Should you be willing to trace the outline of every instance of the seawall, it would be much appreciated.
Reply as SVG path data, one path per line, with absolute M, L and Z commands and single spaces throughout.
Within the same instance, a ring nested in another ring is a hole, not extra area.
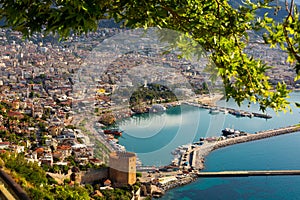
M 200 146 L 199 146 L 188 152 L 192 157 L 191 165 L 194 169 L 198 169 L 200 170 L 204 168 L 204 162 L 205 158 L 211 151 L 224 147 L 240 143 L 248 142 L 262 139 L 291 133 L 295 132 L 300 131 L 300 125 L 294 125 L 292 126 L 291 126 L 275 129 L 258 132 L 254 133 L 255 134 L 246 133 L 246 135 L 232 138 L 228 138 L 223 140 L 218 141 L 208 142 Z
M 293 125 L 295 126 L 290 126 L 282 128 L 264 131 L 258 132 L 253 134 L 249 134 L 249 132 L 246 136 L 242 136 L 234 138 L 228 139 L 221 141 L 216 142 L 216 143 L 213 148 L 213 150 L 227 146 L 235 144 L 247 142 L 251 141 L 258 140 L 262 139 L 276 136 L 286 134 L 295 132 L 300 131 L 300 125 Z
M 227 171 L 209 172 L 201 172 L 197 173 L 198 177 L 207 177 L 205 178 L 212 177 L 240 177 L 259 176 L 283 176 L 296 175 L 300 175 L 300 170 L 253 170 L 251 171 Z

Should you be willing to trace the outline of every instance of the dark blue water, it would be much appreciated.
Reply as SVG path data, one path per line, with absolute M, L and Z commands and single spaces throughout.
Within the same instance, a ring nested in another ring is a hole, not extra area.
M 272 115 L 272 119 L 268 120 L 256 118 L 238 118 L 234 116 L 221 114 L 215 115 L 210 115 L 207 110 L 186 106 L 173 108 L 166 113 L 159 115 L 141 115 L 119 123 L 120 127 L 126 132 L 120 142 L 129 150 L 136 151 L 144 164 L 168 164 L 172 157 L 170 152 L 179 145 L 189 143 L 198 139 L 202 136 L 210 136 L 219 135 L 222 128 L 227 127 L 231 127 L 250 132 L 281 127 L 294 124 L 299 123 L 300 119 L 299 110 L 292 105 L 293 113 L 281 113 L 277 114 L 269 110 L 268 113 Z M 162 199 L 213 199 L 292 199 L 300 199 L 300 176 L 280 176 L 276 177 L 251 177 L 229 178 L 213 178 L 199 179 L 194 183 L 168 191 Z M 236 170 L 300 169 L 300 132 L 247 143 L 234 145 L 214 151 L 207 157 L 205 163 L 207 171 Z M 300 93 L 296 92 L 291 95 L 291 102 L 300 101 Z M 228 102 L 227 106 L 232 107 L 236 105 L 232 102 Z M 250 109 L 257 110 L 257 105 L 252 105 Z M 248 109 L 246 105 L 241 109 Z

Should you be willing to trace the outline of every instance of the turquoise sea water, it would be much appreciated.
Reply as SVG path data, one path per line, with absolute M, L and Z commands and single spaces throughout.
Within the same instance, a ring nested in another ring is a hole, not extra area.
M 219 136 L 224 128 L 229 127 L 252 133 L 262 130 L 283 127 L 289 125 L 294 125 L 300 121 L 299 109 L 294 108 L 293 113 L 281 113 L 277 114 L 272 111 L 268 111 L 268 114 L 273 115 L 272 119 L 251 118 L 243 117 L 239 118 L 230 114 L 226 115 L 222 113 L 215 115 L 210 115 L 207 109 L 202 109 L 190 106 L 184 105 L 168 109 L 166 113 L 158 114 L 147 114 L 138 115 L 122 121 L 117 124 L 124 132 L 123 136 L 119 139 L 120 144 L 125 146 L 127 150 L 136 152 L 142 161 L 144 165 L 166 165 L 170 163 L 172 159 L 171 152 L 180 145 L 191 143 L 199 140 L 200 137 L 204 137 Z M 293 93 L 290 100 L 293 102 L 299 100 L 300 102 L 300 92 Z M 237 107 L 234 102 L 226 102 L 222 101 L 218 104 L 229 107 Z M 258 110 L 258 105 L 253 105 L 249 108 L 252 110 Z M 248 106 L 242 106 L 241 109 L 245 110 L 249 110 Z
M 281 127 L 298 123 L 300 119 L 299 109 L 293 107 L 293 113 L 280 113 L 277 115 L 271 111 L 267 112 L 274 117 L 269 120 L 254 118 L 238 118 L 234 116 L 221 114 L 215 115 L 208 114 L 208 110 L 187 106 L 170 108 L 167 112 L 160 115 L 146 114 L 137 116 L 118 123 L 119 127 L 124 131 L 123 137 L 120 139 L 120 143 L 126 146 L 127 150 L 135 151 L 145 165 L 160 165 L 169 164 L 172 158 L 170 152 L 178 146 L 198 140 L 202 136 L 208 137 L 209 136 L 220 135 L 221 130 L 226 127 L 231 127 L 249 132 Z M 202 178 L 191 184 L 168 191 L 162 199 L 254 199 L 300 199 L 300 176 L 282 176 L 278 177 L 251 177 L 229 178 Z M 300 169 L 300 132 L 231 146 L 214 151 L 207 157 L 205 163 L 207 171 L 234 170 L 240 170 L 295 169 Z M 291 96 L 291 102 L 300 101 L 300 92 L 294 92 Z M 227 102 L 226 106 L 231 107 L 235 107 L 234 102 Z M 257 105 L 252 105 L 251 110 L 257 110 Z M 242 106 L 242 109 L 248 109 L 247 106 Z M 218 104 L 225 104 L 223 101 Z
M 243 199 L 264 200 L 268 199 L 273 200 L 280 200 L 284 199 L 288 200 L 292 200 L 300 199 L 300 176 L 277 176 L 269 177 L 248 177 L 226 178 L 213 178 L 199 179 L 194 183 L 168 191 L 162 200 L 173 199 L 191 199 L 195 200 L 202 199 L 207 199 L 211 200 L 220 199 Z M 300 169 L 300 131 L 299 133 L 270 138 L 263 140 L 230 146 L 213 152 L 206 158 L 206 171 L 235 170 L 261 170 L 276 169 L 280 170 L 285 169 Z

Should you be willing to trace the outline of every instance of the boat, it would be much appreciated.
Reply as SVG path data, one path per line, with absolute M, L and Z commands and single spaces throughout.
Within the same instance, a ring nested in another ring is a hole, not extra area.
M 225 136 L 231 135 L 235 134 L 235 129 L 230 128 L 226 128 L 222 130 L 222 135 Z
M 115 136 L 122 136 L 122 131 L 120 131 L 116 129 L 106 129 L 108 130 L 104 130 L 104 134 L 111 134 Z
M 230 128 L 226 128 L 222 130 L 222 135 L 224 136 L 235 135 L 239 135 L 237 136 L 241 135 L 244 135 L 244 132 Z
M 222 112 L 226 115 L 230 112 L 225 108 L 221 108 L 220 111 Z
M 237 117 L 242 117 L 242 112 L 240 111 L 236 111 L 232 114 L 235 115 Z
M 152 106 L 149 110 L 150 113 L 158 113 L 165 112 L 166 111 L 166 107 L 163 107 L 165 106 L 158 104 L 154 104 L 156 105 L 152 105 Z
M 209 111 L 210 114 L 218 114 L 220 111 L 216 108 L 211 108 Z

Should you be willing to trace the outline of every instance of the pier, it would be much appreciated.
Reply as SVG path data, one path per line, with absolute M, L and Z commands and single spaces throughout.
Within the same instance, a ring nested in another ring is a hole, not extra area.
M 201 108 L 206 109 L 208 109 L 221 112 L 228 113 L 238 117 L 251 117 L 249 118 L 255 117 L 269 119 L 273 117 L 267 114 L 254 112 L 253 112 L 236 109 L 223 107 L 219 106 L 205 104 L 201 104 L 189 102 L 183 102 L 183 104 L 184 104 Z
M 217 177 L 240 177 L 259 176 L 283 176 L 296 175 L 300 175 L 300 170 L 260 170 L 258 171 L 229 171 L 211 172 L 198 172 L 197 175 L 199 177 L 203 177 L 207 178 L 212 177 L 210 178 Z

